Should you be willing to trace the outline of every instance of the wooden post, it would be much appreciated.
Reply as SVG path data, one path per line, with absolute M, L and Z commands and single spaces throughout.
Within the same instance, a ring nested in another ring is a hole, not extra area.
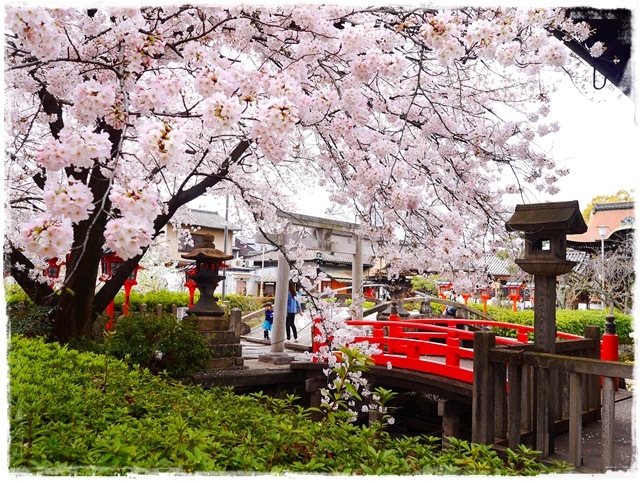
M 479 331 L 474 333 L 473 386 L 472 411 L 472 442 L 480 444 L 493 444 L 495 441 L 495 433 L 493 419 L 495 404 L 495 397 L 493 378 L 493 369 L 488 357 L 489 350 L 495 347 L 495 332 Z
M 442 449 L 448 448 L 450 444 L 447 438 L 451 437 L 460 438 L 460 418 L 462 413 L 468 413 L 469 407 L 468 405 L 461 404 L 460 402 L 449 399 L 440 399 L 438 402 L 438 414 L 442 419 Z
M 163 312 L 163 308 L 162 304 L 158 304 L 156 307 L 156 314 L 159 319 L 161 317 Z
M 147 312 L 147 304 L 145 303 L 141 303 L 139 309 L 141 313 Z
M 526 365 L 522 367 L 522 391 L 521 398 L 522 402 L 521 425 L 522 430 L 533 431 L 534 403 L 535 399 L 534 394 L 534 369 L 530 366 Z
M 310 393 L 310 407 L 315 408 L 320 408 L 321 404 L 322 394 L 320 390 L 327 387 L 327 379 L 319 377 L 313 377 L 306 379 L 305 384 L 305 391 Z M 311 415 L 311 419 L 316 422 L 322 420 L 322 413 L 316 411 L 312 411 Z
M 601 401 L 600 377 L 595 375 L 588 375 L 585 383 L 586 385 L 586 398 L 584 404 L 587 409 L 600 411 Z M 584 337 L 587 338 L 594 339 L 594 348 L 589 352 L 588 357 L 594 359 L 600 359 L 600 328 L 596 326 L 586 326 L 584 332 Z
M 506 438 L 507 426 L 507 422 L 506 418 L 507 414 L 507 394 L 506 390 L 507 378 L 507 370 L 506 365 L 503 364 L 493 365 L 494 377 L 495 408 L 494 427 L 496 436 L 503 439 Z
M 535 291 L 538 295 L 534 308 L 534 352 L 555 353 L 555 340 L 557 334 L 555 312 L 557 295 L 556 290 L 556 275 L 536 275 L 534 279 Z M 536 396 L 535 449 L 541 451 L 544 458 L 554 451 L 553 446 L 554 426 L 554 391 L 552 382 L 555 377 L 548 369 L 537 369 L 535 378 L 536 388 Z
M 601 434 L 602 454 L 602 472 L 615 468 L 614 463 L 614 434 L 615 406 L 615 378 L 605 376 L 603 379 L 602 396 L 603 394 L 602 409 L 602 430 Z
M 171 313 L 175 316 L 177 317 L 177 310 L 178 308 L 176 304 L 172 304 L 171 307 Z
M 507 433 L 509 441 L 509 447 L 514 451 L 521 442 L 522 382 L 523 367 L 515 364 L 509 364 L 507 369 L 508 371 L 508 388 L 509 388 L 507 400 Z
M 569 401 L 570 405 L 569 420 L 569 462 L 577 468 L 582 465 L 582 374 L 573 372 L 570 372 L 569 377 Z

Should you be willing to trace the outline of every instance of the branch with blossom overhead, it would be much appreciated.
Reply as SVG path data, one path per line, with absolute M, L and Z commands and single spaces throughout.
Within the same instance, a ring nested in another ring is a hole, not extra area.
M 310 187 L 323 186 L 334 206 L 349 210 L 380 256 L 400 270 L 418 265 L 432 272 L 444 265 L 460 268 L 481 252 L 498 249 L 504 234 L 503 220 L 510 207 L 502 202 L 506 193 L 556 192 L 555 181 L 567 172 L 536 146 L 536 139 L 557 131 L 559 126 L 547 120 L 551 88 L 541 75 L 547 68 L 581 75 L 580 64 L 551 32 L 557 31 L 585 46 L 592 29 L 565 17 L 561 9 L 463 7 L 449 10 L 394 7 L 367 8 L 313 5 L 204 7 L 171 5 L 139 8 L 49 8 L 7 7 L 5 26 L 5 89 L 10 130 L 5 142 L 5 181 L 12 225 L 6 231 L 8 253 L 31 269 L 39 257 L 72 253 L 59 298 L 50 295 L 47 302 L 64 304 L 60 317 L 90 318 L 106 306 L 158 235 L 184 205 L 204 194 L 229 195 L 258 227 L 273 232 L 280 228 L 276 210 L 292 211 Z M 125 260 L 118 273 L 96 291 L 97 267 L 103 245 Z M 17 268 L 11 271 L 21 285 L 32 281 Z M 603 46 L 593 45 L 591 55 L 605 52 Z

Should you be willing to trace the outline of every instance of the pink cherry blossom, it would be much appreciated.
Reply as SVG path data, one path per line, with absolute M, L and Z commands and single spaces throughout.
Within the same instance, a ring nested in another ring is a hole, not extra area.
M 46 183 L 43 198 L 48 210 L 52 216 L 57 217 L 66 218 L 75 223 L 88 219 L 93 208 L 93 195 L 90 190 L 89 187 L 75 179 L 69 178 L 61 182 L 56 181 L 54 177 L 50 177 Z
M 23 224 L 20 230 L 19 235 L 17 240 L 22 247 L 43 259 L 63 256 L 70 249 L 73 238 L 73 234 L 71 222 L 68 218 L 58 219 L 50 217 L 47 213 L 43 213 L 32 220 Z
M 591 55 L 607 57 L 606 45 L 591 42 L 592 27 L 569 20 L 559 8 L 472 7 L 435 10 L 426 8 L 297 5 L 276 6 L 210 6 L 116 7 L 51 9 L 11 6 L 6 9 L 5 86 L 8 122 L 6 184 L 14 224 L 7 234 L 8 244 L 21 246 L 37 265 L 36 256 L 63 254 L 63 249 L 86 253 L 86 238 L 73 238 L 73 230 L 93 233 L 125 260 L 145 253 L 168 218 L 181 221 L 180 207 L 204 194 L 230 196 L 244 229 L 284 230 L 277 210 L 293 211 L 312 186 L 325 188 L 333 205 L 361 225 L 361 235 L 372 238 L 376 256 L 388 263 L 392 276 L 410 268 L 438 272 L 463 268 L 489 246 L 496 246 L 504 237 L 504 217 L 509 208 L 507 194 L 554 193 L 554 182 L 567 170 L 536 146 L 540 136 L 553 136 L 560 126 L 546 121 L 552 108 L 548 98 L 553 86 L 540 75 L 544 70 L 569 71 L 575 77 L 590 80 L 591 71 L 575 63 L 555 31 L 582 45 Z M 302 268 L 302 250 L 291 246 L 291 266 Z

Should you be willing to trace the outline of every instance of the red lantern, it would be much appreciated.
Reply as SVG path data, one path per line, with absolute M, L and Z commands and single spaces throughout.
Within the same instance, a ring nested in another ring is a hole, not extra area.
M 513 304 L 512 310 L 515 312 L 517 311 L 517 303 L 521 298 L 521 290 L 524 286 L 524 283 L 520 283 L 514 282 L 516 283 L 508 283 L 507 285 L 509 294 L 508 297 L 512 300 Z
M 451 289 L 452 285 L 452 283 L 448 281 L 438 281 L 437 284 L 439 297 L 443 299 L 447 299 L 445 293 L 446 291 Z
M 58 264 L 58 257 L 53 257 L 55 258 L 50 258 L 46 260 L 48 264 L 47 268 L 45 270 L 45 274 L 50 278 L 55 279 L 59 278 L 60 272 L 60 267 L 65 263 Z
M 122 258 L 113 253 L 103 254 L 101 258 L 101 275 L 99 278 L 100 281 L 105 282 L 110 279 L 115 271 L 123 262 Z M 125 300 L 123 304 L 123 314 L 128 316 L 129 308 L 129 301 L 131 289 L 134 285 L 137 285 L 137 271 L 142 268 L 137 264 L 124 282 L 125 294 Z M 105 326 L 108 331 L 113 327 L 113 322 L 115 315 L 115 307 L 114 300 L 112 299 L 107 309 L 109 319 Z
M 197 283 L 190 277 L 196 274 L 196 269 L 194 268 L 189 270 L 185 270 L 185 274 L 186 280 L 184 286 L 188 288 L 189 292 L 189 309 L 193 307 L 194 296 Z
M 130 298 L 130 293 L 133 286 L 138 285 L 136 280 L 137 276 L 137 271 L 140 269 L 144 269 L 140 266 L 136 265 L 125 282 L 124 281 L 125 295 L 125 300 L 123 304 L 123 314 L 127 316 L 129 312 Z
M 483 302 L 483 311 L 486 315 L 487 311 L 487 302 L 491 297 L 490 292 L 490 288 L 488 287 L 483 287 L 478 289 L 479 295 Z

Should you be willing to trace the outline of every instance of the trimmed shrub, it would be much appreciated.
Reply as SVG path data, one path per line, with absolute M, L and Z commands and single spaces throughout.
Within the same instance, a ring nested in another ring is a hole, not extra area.
M 230 387 L 205 390 L 198 386 L 186 385 L 152 375 L 148 370 L 134 369 L 111 356 L 82 353 L 56 344 L 15 336 L 9 347 L 9 468 L 12 474 L 51 475 L 135 475 L 205 473 L 266 473 L 279 474 L 288 473 L 360 475 L 365 474 L 384 475 L 452 474 L 533 475 L 566 470 L 566 465 L 546 466 L 535 459 L 536 451 L 510 451 L 508 460 L 501 460 L 490 447 L 450 439 L 451 449 L 439 451 L 440 439 L 430 436 L 391 436 L 378 422 L 374 427 L 353 425 L 334 413 L 330 421 L 315 422 L 310 419 L 310 411 L 297 404 L 295 396 L 280 399 L 258 394 L 237 396 Z
M 141 305 L 146 303 L 148 310 L 154 310 L 156 305 L 161 304 L 164 312 L 170 312 L 172 304 L 174 304 L 179 307 L 187 307 L 189 304 L 189 296 L 188 292 L 177 292 L 162 290 L 142 293 L 132 290 L 130 297 L 130 311 L 139 311 Z M 262 308 L 267 300 L 274 300 L 271 298 L 266 298 L 246 296 L 238 294 L 226 294 L 224 303 L 229 309 L 238 308 L 244 313 L 248 313 Z M 117 310 L 121 311 L 124 300 L 124 292 L 119 292 L 115 298 L 114 303 Z M 200 293 L 197 289 L 194 296 L 194 302 L 198 301 Z M 220 296 L 216 295 L 217 302 L 222 305 Z
M 585 327 L 591 325 L 599 327 L 603 335 L 606 318 L 608 311 L 592 310 L 574 310 L 560 309 L 556 311 L 556 325 L 558 331 L 583 336 Z M 494 320 L 507 323 L 511 323 L 529 326 L 534 326 L 534 310 L 528 310 L 513 312 L 509 309 L 487 306 L 487 314 Z M 633 342 L 630 335 L 633 331 L 633 316 L 615 311 L 616 332 L 620 343 L 628 343 Z
M 109 332 L 109 340 L 106 351 L 118 358 L 126 361 L 133 365 L 138 365 L 155 373 L 164 371 L 172 377 L 177 378 L 187 377 L 196 371 L 201 370 L 205 367 L 205 361 L 211 359 L 211 351 L 204 337 L 196 331 L 192 323 L 188 320 L 178 321 L 174 316 L 167 314 L 160 317 L 154 314 L 134 314 L 121 317 L 115 321 L 113 331 Z
M 55 308 L 46 306 L 38 306 L 31 303 L 19 302 L 8 304 L 6 312 L 8 321 L 9 330 L 11 334 L 21 334 L 28 337 L 41 336 L 48 336 L 52 329 L 52 318 Z
M 5 301 L 8 307 L 21 303 L 27 305 L 31 305 L 32 301 L 31 300 L 23 289 L 19 285 L 15 284 L 4 284 L 4 295 Z

